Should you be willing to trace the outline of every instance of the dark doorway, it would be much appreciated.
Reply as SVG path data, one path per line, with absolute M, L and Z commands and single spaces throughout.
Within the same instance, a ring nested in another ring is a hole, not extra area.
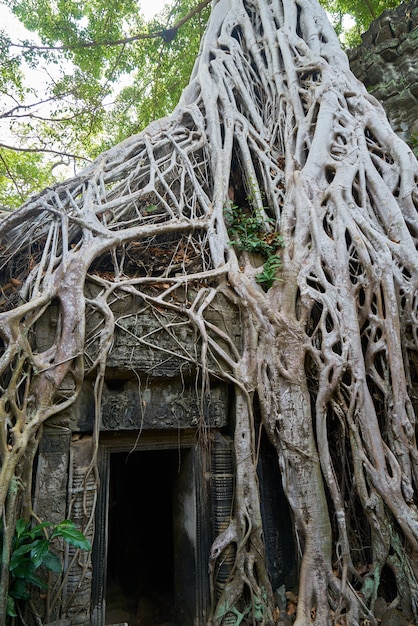
M 173 532 L 173 490 L 180 463 L 178 450 L 142 451 L 133 453 L 119 452 L 110 454 L 110 470 L 108 532 L 107 585 L 106 594 L 106 624 L 122 622 L 144 626 L 155 626 L 159 624 L 176 623 L 174 617 L 174 555 Z

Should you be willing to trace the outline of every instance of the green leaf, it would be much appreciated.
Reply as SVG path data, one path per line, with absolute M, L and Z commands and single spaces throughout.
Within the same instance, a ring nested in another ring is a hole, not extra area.
M 11 572 L 18 567 L 21 562 L 25 559 L 25 555 L 30 552 L 32 548 L 32 544 L 24 544 L 19 547 L 13 551 L 10 561 L 9 568 Z
M 36 574 L 32 573 L 26 579 L 27 582 L 41 589 L 47 589 L 48 585 L 38 576 Z
M 23 519 L 21 518 L 16 521 L 16 537 L 19 538 L 27 531 L 29 527 L 29 523 Z
M 44 557 L 43 564 L 46 568 L 55 573 L 59 573 L 62 571 L 62 567 L 61 563 L 59 559 L 56 555 L 49 551 Z
M 48 539 L 40 539 L 35 541 L 31 544 L 32 546 L 30 554 L 35 569 L 36 569 L 43 564 L 45 556 L 48 552 L 50 543 Z
M 18 579 L 13 581 L 13 585 L 9 591 L 9 595 L 15 600 L 26 600 L 30 598 L 30 594 L 27 581 L 22 579 Z
M 29 578 L 32 574 L 35 568 L 33 563 L 30 558 L 26 557 L 27 558 L 22 558 L 12 565 L 14 566 L 10 568 L 10 572 L 14 578 Z
M 47 588 L 46 583 L 35 573 L 35 568 L 33 562 L 28 559 L 21 561 L 18 567 L 17 567 L 11 572 L 13 581 L 10 592 L 13 597 L 25 599 L 24 596 L 27 584 L 31 584 L 43 589 Z
M 29 533 L 28 533 L 31 538 L 39 537 L 43 537 L 45 536 L 43 532 L 42 532 L 44 528 L 52 527 L 53 526 L 51 522 L 43 522 L 39 524 L 30 529 Z
M 56 526 L 51 536 L 51 539 L 58 537 L 62 537 L 65 541 L 74 546 L 83 550 L 91 551 L 91 545 L 82 532 L 77 529 L 74 523 L 70 520 L 65 520 Z
M 15 610 L 15 602 L 13 598 L 9 595 L 7 597 L 7 603 L 6 612 L 7 616 L 12 617 L 17 617 L 17 614 Z

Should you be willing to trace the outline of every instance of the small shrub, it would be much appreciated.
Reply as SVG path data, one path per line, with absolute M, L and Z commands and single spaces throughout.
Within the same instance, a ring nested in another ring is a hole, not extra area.
M 44 522 L 34 526 L 30 522 L 20 519 L 16 521 L 15 533 L 12 544 L 12 551 L 9 565 L 10 577 L 7 604 L 7 616 L 16 617 L 16 601 L 23 600 L 29 600 L 31 595 L 31 585 L 45 590 L 48 586 L 38 574 L 38 570 L 42 566 L 51 571 L 58 573 L 62 571 L 62 566 L 58 557 L 50 549 L 55 540 L 59 538 L 79 549 L 86 550 L 91 550 L 91 545 L 82 532 L 78 530 L 73 521 L 65 520 L 55 526 L 49 522 Z M 3 528 L 0 528 L 0 549 L 2 549 L 3 539 Z
M 283 247 L 283 239 L 277 231 L 273 230 L 274 224 L 274 220 L 270 219 L 266 221 L 262 216 L 259 210 L 253 214 L 249 214 L 239 207 L 229 204 L 224 210 L 225 219 L 231 240 L 230 245 L 235 246 L 238 250 L 261 254 L 264 260 L 263 269 L 256 277 L 257 282 L 262 283 L 265 287 L 270 288 L 275 280 L 280 280 L 276 275 L 278 269 L 281 265 L 281 260 L 277 253 L 278 249 Z

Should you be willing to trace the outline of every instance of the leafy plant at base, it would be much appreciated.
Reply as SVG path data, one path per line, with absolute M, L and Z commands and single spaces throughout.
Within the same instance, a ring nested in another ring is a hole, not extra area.
M 273 254 L 267 258 L 263 266 L 263 271 L 255 277 L 258 283 L 264 283 L 268 289 L 271 287 L 274 281 L 281 279 L 276 276 L 277 271 L 282 265 L 280 258 L 277 255 Z
M 260 209 L 255 209 L 255 214 L 250 214 L 237 206 L 230 204 L 224 210 L 226 222 L 228 225 L 228 233 L 232 240 L 229 244 L 236 247 L 238 250 L 261 254 L 264 260 L 263 269 L 256 277 L 257 282 L 263 284 L 268 288 L 272 287 L 273 282 L 279 279 L 276 275 L 278 269 L 281 265 L 281 261 L 277 253 L 278 249 L 283 247 L 283 239 L 277 231 L 273 230 L 268 230 L 268 227 L 274 228 L 274 220 L 270 218 L 266 220 L 263 216 Z M 246 198 L 251 201 L 251 197 Z
M 65 520 L 55 526 L 50 522 L 44 522 L 34 526 L 22 519 L 18 519 L 16 524 L 9 567 L 10 573 L 10 580 L 7 604 L 7 616 L 12 617 L 17 616 L 16 609 L 16 601 L 29 599 L 31 594 L 31 585 L 45 590 L 48 584 L 38 575 L 37 570 L 42 566 L 52 572 L 59 573 L 63 570 L 60 560 L 50 549 L 54 541 L 59 538 L 81 550 L 91 550 L 91 545 L 82 532 L 78 530 L 72 520 Z M 0 541 L 3 545 L 3 526 L 0 530 Z

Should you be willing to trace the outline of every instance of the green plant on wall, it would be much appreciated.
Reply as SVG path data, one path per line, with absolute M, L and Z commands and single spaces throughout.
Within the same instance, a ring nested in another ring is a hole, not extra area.
M 7 616 L 16 617 L 17 602 L 30 600 L 32 587 L 43 589 L 47 588 L 45 581 L 39 574 L 42 567 L 52 572 L 58 573 L 62 571 L 62 565 L 59 557 L 50 550 L 57 539 L 61 539 L 77 548 L 87 551 L 91 550 L 91 545 L 82 532 L 78 530 L 72 520 L 65 520 L 55 525 L 49 522 L 44 522 L 33 526 L 30 522 L 20 519 L 16 521 L 15 533 L 12 543 L 12 550 L 9 567 L 10 575 L 9 588 L 7 602 Z M 0 550 L 3 551 L 3 527 L 0 527 Z
M 230 245 L 235 246 L 237 250 L 260 254 L 263 259 L 263 270 L 256 276 L 256 281 L 268 289 L 272 286 L 273 282 L 279 279 L 276 274 L 281 265 L 281 261 L 277 251 L 283 246 L 283 237 L 274 229 L 275 223 L 273 219 L 264 217 L 264 208 L 257 208 L 255 200 L 255 192 L 251 189 L 247 197 L 250 207 L 246 210 L 229 202 L 224 211 L 230 239 Z

